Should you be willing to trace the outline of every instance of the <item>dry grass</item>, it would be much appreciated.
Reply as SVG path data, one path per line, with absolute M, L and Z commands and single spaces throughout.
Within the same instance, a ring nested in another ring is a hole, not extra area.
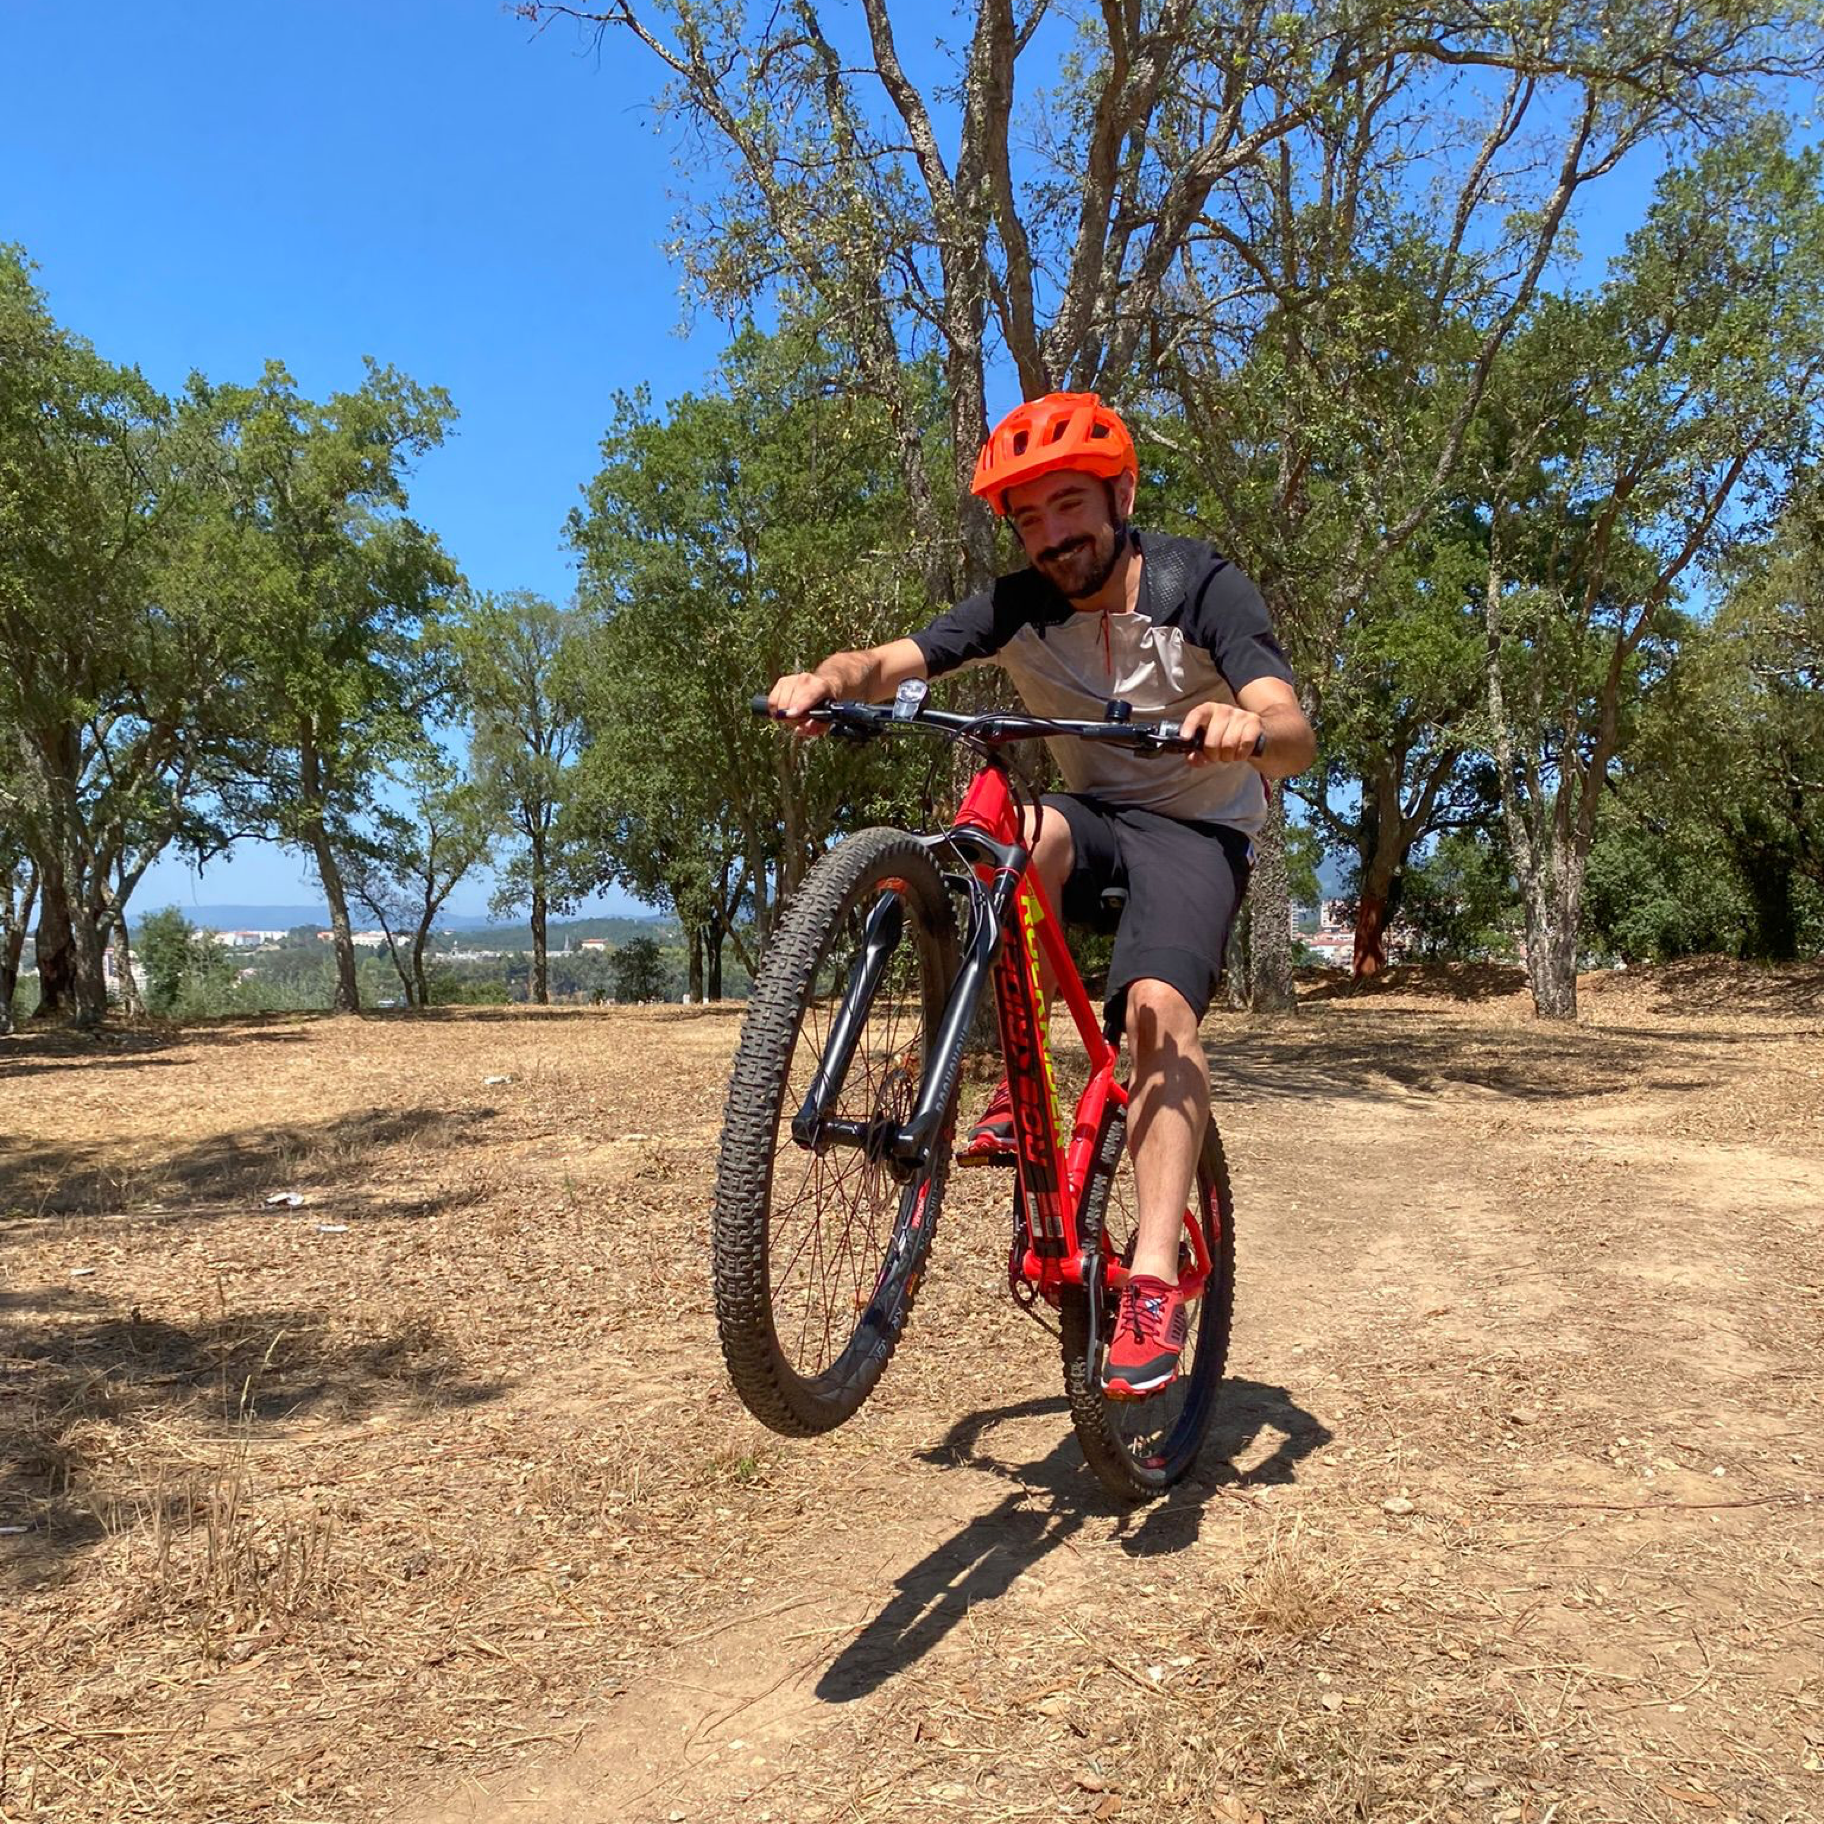
M 1232 1378 L 1202 1479 L 1151 1510 L 1117 1509 L 1083 1475 L 1059 1400 L 1053 1344 L 1006 1303 L 1004 1186 L 986 1173 L 958 1178 L 904 1356 L 855 1425 L 810 1446 L 761 1434 L 722 1388 L 707 1300 L 705 1211 L 734 1017 L 712 1010 L 251 1023 L 74 1043 L 0 1041 L 0 1518 L 0 1545 L 0 1818 L 170 1821 L 377 1818 L 417 1792 L 412 1818 L 852 1820 L 1058 1817 L 1543 1824 L 1804 1817 L 1824 1758 L 1819 1454 L 1824 1096 L 1810 974 L 1744 984 L 1702 973 L 1600 983 L 1575 1031 L 1540 1029 L 1513 998 L 1477 1001 L 1424 982 L 1316 1005 L 1294 1024 L 1213 1019 L 1209 1036 L 1240 1197 L 1243 1274 Z

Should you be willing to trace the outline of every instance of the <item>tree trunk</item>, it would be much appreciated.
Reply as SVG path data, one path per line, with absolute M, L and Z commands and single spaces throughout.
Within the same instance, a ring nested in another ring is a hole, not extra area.
M 1566 926 L 1559 908 L 1548 905 L 1538 923 L 1529 914 L 1527 969 L 1538 1016 L 1543 1019 L 1575 1021 L 1577 1016 L 1576 935 L 1575 921 Z
M 1544 865 L 1531 867 L 1521 877 L 1525 916 L 1528 976 L 1537 1014 L 1542 1019 L 1575 1021 L 1578 1009 L 1576 969 L 1585 860 L 1572 843 L 1567 849 L 1546 837 Z
M 720 1002 L 724 997 L 723 968 L 724 923 L 720 911 L 712 909 L 705 935 L 707 970 L 706 992 L 708 1000 Z
M 13 877 L 6 878 L 4 897 L 0 899 L 0 1035 L 11 1033 L 14 1023 L 14 1009 L 25 938 L 32 916 L 37 887 L 36 870 L 27 864 L 23 889 L 15 901 Z
M 1233 921 L 1225 956 L 1225 977 L 1227 1004 L 1232 1011 L 1245 1011 L 1249 1004 L 1249 957 L 1252 916 L 1246 900 Z
M 36 1018 L 64 1020 L 80 1029 L 93 1029 L 104 1021 L 107 1005 L 101 929 L 85 888 L 86 875 L 74 786 L 75 758 L 73 752 L 46 763 L 45 756 L 36 753 L 47 834 L 38 950 L 42 994 Z
M 346 891 L 341 870 L 330 843 L 324 817 L 327 793 L 323 762 L 309 721 L 299 726 L 299 790 L 306 809 L 304 822 L 307 844 L 315 862 L 330 915 L 337 979 L 331 1011 L 338 1014 L 359 1012 L 358 980 Z
M 531 998 L 538 1005 L 549 1005 L 548 940 L 548 895 L 543 840 L 535 838 L 531 852 L 532 868 L 530 918 L 533 947 Z
M 703 933 L 701 927 L 693 926 L 689 931 L 687 995 L 692 1004 L 701 1004 L 705 998 L 705 963 Z
M 112 941 L 119 1002 L 122 1014 L 130 1018 L 142 1018 L 146 1009 L 132 968 L 129 930 L 124 914 L 116 908 L 112 920 L 113 932 Z
M 1284 790 L 1275 783 L 1271 785 L 1267 819 L 1256 839 L 1255 865 L 1249 889 L 1250 906 L 1249 979 L 1251 1006 L 1257 1012 L 1289 1013 L 1297 1010 L 1290 930 L 1290 896 L 1284 844 Z
M 39 973 L 39 1002 L 33 1019 L 49 1021 L 62 1019 L 74 1003 L 74 979 L 75 963 L 63 874 L 55 857 L 47 856 L 43 864 L 36 938 L 36 956 Z
M 332 1011 L 338 1014 L 359 1012 L 358 978 L 346 893 L 339 865 L 320 826 L 312 834 L 311 847 L 329 911 L 337 975 Z
M 806 870 L 808 845 L 803 803 L 795 770 L 794 742 L 780 741 L 773 744 L 779 796 L 782 854 L 777 902 L 781 907 L 793 896 Z
M 1352 968 L 1353 980 L 1360 981 L 1372 979 L 1383 973 L 1387 966 L 1385 936 L 1388 919 L 1388 902 L 1385 893 L 1363 891 L 1358 898 L 1354 937 Z

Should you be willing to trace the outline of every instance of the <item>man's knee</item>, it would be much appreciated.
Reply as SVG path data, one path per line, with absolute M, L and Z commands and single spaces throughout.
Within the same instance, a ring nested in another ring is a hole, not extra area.
M 1023 839 L 1032 854 L 1034 864 L 1050 889 L 1057 889 L 1069 875 L 1073 862 L 1074 854 L 1069 822 L 1054 809 L 1046 808 L 1042 815 L 1029 807 L 1022 812 Z
M 1126 992 L 1126 1022 L 1130 1038 L 1137 1048 L 1149 1049 L 1170 1039 L 1194 1044 L 1199 1022 L 1195 1011 L 1181 990 L 1170 983 L 1156 978 L 1143 978 L 1130 984 Z

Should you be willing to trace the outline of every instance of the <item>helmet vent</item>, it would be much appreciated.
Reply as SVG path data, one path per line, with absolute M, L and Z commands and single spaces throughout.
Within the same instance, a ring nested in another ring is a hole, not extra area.
M 1015 433 L 1013 439 L 1013 454 L 1017 457 L 1025 454 L 1029 438 L 1029 433 L 1023 429 Z
M 1110 434 L 1109 428 L 1105 424 L 1098 422 L 1092 424 L 1089 434 L 1092 439 L 1106 439 Z

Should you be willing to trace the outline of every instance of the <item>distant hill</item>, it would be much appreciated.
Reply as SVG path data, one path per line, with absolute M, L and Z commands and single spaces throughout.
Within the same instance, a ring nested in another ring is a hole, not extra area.
M 288 930 L 301 924 L 327 930 L 330 920 L 326 906 L 302 904 L 250 905 L 229 903 L 177 907 L 193 924 L 207 930 Z M 553 922 L 548 933 L 552 949 L 562 948 L 566 933 L 573 944 L 585 937 L 602 937 L 619 944 L 636 935 L 650 935 L 662 942 L 676 929 L 675 922 L 656 913 L 640 917 L 616 917 Z M 455 913 L 439 917 L 437 929 L 457 931 L 483 949 L 531 949 L 530 926 L 500 924 L 484 915 Z M 353 909 L 350 914 L 357 929 L 366 928 L 372 921 Z M 149 903 L 138 908 L 139 915 L 162 908 Z
M 173 902 L 192 924 L 208 930 L 287 930 L 295 926 L 308 924 L 327 929 L 329 915 L 325 906 L 298 904 L 264 905 L 227 904 L 189 905 Z M 163 909 L 148 898 L 134 903 L 133 914 L 142 917 L 149 912 Z
M 655 914 L 642 917 L 608 917 L 550 922 L 547 935 L 548 948 L 554 952 L 578 945 L 584 938 L 600 938 L 618 947 L 635 937 L 646 936 L 664 945 L 678 938 L 679 930 L 675 919 Z M 530 951 L 532 943 L 529 924 L 504 925 L 453 921 L 445 928 L 459 931 L 463 947 L 509 951 Z

